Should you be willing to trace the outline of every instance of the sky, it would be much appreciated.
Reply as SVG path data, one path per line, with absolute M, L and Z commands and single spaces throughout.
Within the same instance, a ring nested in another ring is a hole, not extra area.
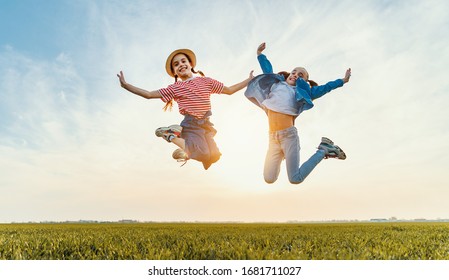
M 449 1 L 377 1 L 277 1 L 273 0 L 243 1 L 136 1 L 0 0 L 0 223 L 21 222 L 96 220 L 111 221 L 130 219 L 141 221 L 268 222 L 386 219 L 449 218 L 448 144 L 449 140 L 449 71 Z M 321 84 L 343 77 L 347 68 L 353 69 L 350 82 L 315 101 L 315 107 L 299 116 L 296 121 L 301 143 L 301 161 L 308 159 L 316 150 L 322 136 L 329 137 L 346 152 L 347 160 L 324 159 L 302 184 L 292 185 L 288 181 L 284 162 L 277 182 L 268 185 L 263 178 L 263 166 L 268 144 L 268 123 L 264 112 L 246 99 L 242 90 L 232 95 L 212 95 L 212 120 L 218 132 L 215 139 L 223 155 L 219 161 L 206 171 L 200 162 L 190 160 L 183 167 L 170 156 L 177 147 L 155 136 L 155 128 L 180 123 L 183 118 L 175 106 L 172 112 L 163 112 L 163 102 L 156 99 L 148 100 L 130 93 L 120 87 L 116 74 L 122 69 L 129 84 L 150 90 L 162 89 L 175 81 L 165 73 L 165 58 L 176 48 L 190 48 L 197 54 L 197 69 L 229 86 L 246 79 L 251 70 L 261 73 L 256 57 L 256 49 L 261 42 L 267 43 L 265 53 L 272 63 L 275 71 L 290 70 L 297 66 L 306 67 L 312 80 Z

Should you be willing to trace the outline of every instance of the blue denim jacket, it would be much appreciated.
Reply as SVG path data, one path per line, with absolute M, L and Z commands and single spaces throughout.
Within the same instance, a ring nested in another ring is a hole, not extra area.
M 257 58 L 264 74 L 259 75 L 253 78 L 248 85 L 244 95 L 252 102 L 261 108 L 267 110 L 261 105 L 264 100 L 268 98 L 272 85 L 281 81 L 285 81 L 285 77 L 279 74 L 274 74 L 272 66 L 270 62 L 265 55 L 261 54 Z M 296 100 L 302 104 L 298 110 L 298 115 L 305 110 L 311 109 L 314 105 L 312 101 L 339 87 L 343 86 L 344 83 L 342 79 L 338 79 L 334 81 L 329 82 L 324 85 L 312 87 L 302 78 L 298 78 L 296 81 Z

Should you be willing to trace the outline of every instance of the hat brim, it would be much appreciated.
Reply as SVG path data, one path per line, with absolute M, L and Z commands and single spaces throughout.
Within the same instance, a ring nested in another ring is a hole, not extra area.
M 178 54 L 185 54 L 190 60 L 190 62 L 193 69 L 196 65 L 196 57 L 193 51 L 192 51 L 188 49 L 179 49 L 174 51 L 168 56 L 168 57 L 166 61 L 166 71 L 171 77 L 175 77 L 175 75 L 172 70 L 171 65 L 173 58 Z

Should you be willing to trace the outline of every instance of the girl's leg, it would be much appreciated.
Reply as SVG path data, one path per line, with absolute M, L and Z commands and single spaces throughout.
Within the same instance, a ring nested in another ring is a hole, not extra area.
M 283 139 L 283 149 L 285 154 L 287 171 L 290 183 L 294 184 L 298 184 L 302 183 L 305 179 L 312 171 L 321 161 L 325 155 L 323 151 L 319 150 L 300 166 L 300 143 L 298 134 L 296 129 L 293 131 Z
M 264 178 L 266 183 L 270 184 L 275 182 L 278 178 L 280 171 L 280 166 L 284 156 L 279 142 L 274 134 L 270 134 L 269 139 L 269 147 L 266 155 L 264 167 Z
M 213 124 L 207 120 L 203 123 L 199 123 L 195 121 L 189 119 L 183 121 L 182 124 L 183 128 L 181 136 L 183 141 L 176 141 L 173 139 L 172 141 L 181 148 L 188 154 L 189 158 L 199 161 L 203 163 L 203 167 L 207 170 L 211 165 L 220 159 L 221 154 L 213 138 L 217 131 L 213 128 Z
M 219 160 L 222 154 L 221 153 L 214 139 L 215 134 L 216 135 L 217 131 L 211 126 L 209 127 L 204 127 L 205 129 L 205 133 L 204 137 L 208 147 L 209 153 L 209 159 L 205 161 L 202 162 L 203 164 L 204 169 L 208 169 L 211 165 Z
M 173 139 L 172 138 L 171 142 L 183 150 L 185 150 L 185 140 L 182 138 L 177 137 Z
M 312 171 L 321 161 L 324 157 L 324 152 L 320 150 L 317 150 L 315 154 L 310 157 L 307 161 L 303 163 L 299 169 L 296 169 L 297 172 L 292 174 L 291 177 L 289 173 L 289 179 L 292 184 L 298 184 L 302 183 L 305 179 Z

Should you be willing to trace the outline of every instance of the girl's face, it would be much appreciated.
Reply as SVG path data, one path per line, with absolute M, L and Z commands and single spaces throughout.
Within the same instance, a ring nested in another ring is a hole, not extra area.
M 181 53 L 174 56 L 171 63 L 174 74 L 183 80 L 190 79 L 193 75 L 191 69 L 192 69 L 191 65 L 186 55 Z
M 297 67 L 293 69 L 289 76 L 288 76 L 286 81 L 289 85 L 294 86 L 296 85 L 296 80 L 299 78 L 301 78 L 305 80 L 306 81 L 308 81 L 309 77 L 308 73 L 305 68 L 301 67 Z

